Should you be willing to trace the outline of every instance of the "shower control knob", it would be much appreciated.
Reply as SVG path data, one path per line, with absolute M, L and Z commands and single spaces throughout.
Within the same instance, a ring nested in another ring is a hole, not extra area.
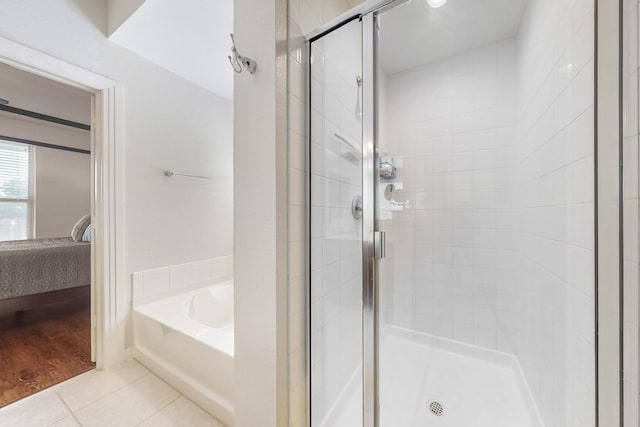
M 381 162 L 379 165 L 379 177 L 385 180 L 392 180 L 396 178 L 396 173 L 397 170 L 395 166 L 388 162 Z
M 363 212 L 363 201 L 361 195 L 357 195 L 353 198 L 352 202 L 351 207 L 353 217 L 358 220 L 362 218 Z

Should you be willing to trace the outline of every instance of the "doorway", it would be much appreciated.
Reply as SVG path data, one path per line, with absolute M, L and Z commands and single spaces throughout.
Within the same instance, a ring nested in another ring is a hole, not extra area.
M 96 364 L 97 369 L 106 368 L 126 358 L 125 334 L 123 317 L 127 312 L 125 294 L 127 290 L 124 269 L 124 206 L 123 130 L 122 113 L 123 88 L 118 82 L 4 38 L 0 38 L 0 62 L 24 71 L 92 93 L 93 97 L 91 116 L 91 222 L 92 226 L 91 277 L 91 358 Z
M 3 367 L 0 382 L 0 405 L 5 405 L 91 369 L 95 366 L 91 351 L 91 273 L 92 269 L 91 178 L 91 115 L 93 100 L 92 93 L 19 70 L 6 64 L 0 64 L 0 99 L 0 119 L 2 131 L 0 137 L 0 261 L 2 273 L 0 299 L 0 351 Z

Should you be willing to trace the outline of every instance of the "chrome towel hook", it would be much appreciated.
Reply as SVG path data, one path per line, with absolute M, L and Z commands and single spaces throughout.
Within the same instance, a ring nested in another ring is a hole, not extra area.
M 239 54 L 235 45 L 234 35 L 230 34 L 232 42 L 231 50 L 233 54 L 227 57 L 233 69 L 236 73 L 240 73 L 245 69 L 251 74 L 255 73 L 257 67 L 257 63 L 252 59 Z

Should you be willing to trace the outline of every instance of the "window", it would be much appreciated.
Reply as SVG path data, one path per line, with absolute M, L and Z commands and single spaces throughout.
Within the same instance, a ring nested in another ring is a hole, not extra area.
M 9 142 L 0 140 L 0 241 L 27 239 L 31 237 L 31 186 L 30 171 L 32 149 L 29 145 Z

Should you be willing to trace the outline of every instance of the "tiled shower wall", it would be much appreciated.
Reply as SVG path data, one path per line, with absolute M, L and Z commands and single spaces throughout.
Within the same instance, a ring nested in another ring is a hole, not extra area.
M 382 201 L 381 208 L 389 240 L 389 257 L 382 261 L 381 308 L 386 323 L 494 349 L 513 352 L 507 337 L 514 333 L 517 284 L 516 217 L 513 207 L 513 172 L 515 145 L 516 39 L 507 39 L 406 71 L 387 76 L 383 117 L 385 128 L 380 142 L 381 158 L 398 166 L 398 178 L 392 181 L 395 188 L 391 201 Z M 379 186 L 383 189 L 391 183 L 382 181 Z
M 288 0 L 289 21 L 288 26 L 288 92 L 289 164 L 288 168 L 289 196 L 289 258 L 288 299 L 289 330 L 288 337 L 289 365 L 289 426 L 306 426 L 308 410 L 306 403 L 308 375 L 306 371 L 307 356 L 306 347 L 306 303 L 308 296 L 306 292 L 306 258 L 308 245 L 306 223 L 308 213 L 306 209 L 308 197 L 306 188 L 307 158 L 307 142 L 305 117 L 307 64 L 308 53 L 305 46 L 304 36 L 325 23 L 330 21 L 357 4 L 358 0 Z
M 518 111 L 516 176 L 520 226 L 519 241 L 520 262 L 518 318 L 516 335 L 513 344 L 539 409 L 547 426 L 595 426 L 593 403 L 595 398 L 594 321 L 594 74 L 593 52 L 594 40 L 594 13 L 592 0 L 531 0 L 525 13 L 518 38 Z
M 390 225 L 393 247 L 383 275 L 381 302 L 387 322 L 517 355 L 547 426 L 586 426 L 594 424 L 594 181 L 593 2 L 589 0 L 530 0 L 516 41 L 505 42 L 386 78 L 387 129 L 383 134 L 383 157 L 400 167 L 394 207 L 382 205 L 393 218 Z

